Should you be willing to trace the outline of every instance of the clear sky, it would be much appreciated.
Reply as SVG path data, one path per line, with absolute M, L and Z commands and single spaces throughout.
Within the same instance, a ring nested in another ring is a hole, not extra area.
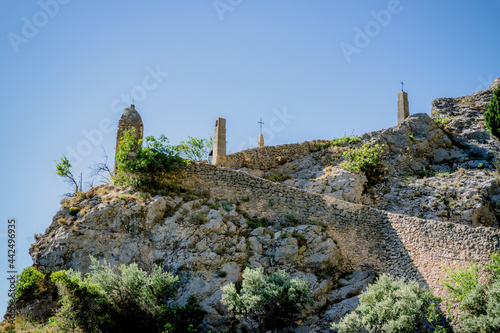
M 17 268 L 18 272 L 32 263 L 28 250 L 35 233 L 43 233 L 59 208 L 61 195 L 69 189 L 54 173 L 55 162 L 65 153 L 74 165 L 74 173 L 87 172 L 90 165 L 102 161 L 102 145 L 113 162 L 116 127 L 123 110 L 133 99 L 144 123 L 145 135 L 165 135 L 175 144 L 189 136 L 206 137 L 213 134 L 215 119 L 220 116 L 227 119 L 228 150 L 232 152 L 257 146 L 259 116 L 263 118 L 266 144 L 273 145 L 317 139 L 329 139 L 392 127 L 397 121 L 397 96 L 402 79 L 409 95 L 410 113 L 429 112 L 434 98 L 467 95 L 486 88 L 500 73 L 499 61 L 500 1 L 428 0 L 339 1 L 325 0 L 195 0 L 111 0 L 103 1 L 49 0 L 33 1 L 3 0 L 0 4 L 0 60 L 2 121 L 0 180 L 1 245 L 0 256 L 0 311 L 4 312 L 7 296 L 7 219 L 14 218 L 17 223 Z

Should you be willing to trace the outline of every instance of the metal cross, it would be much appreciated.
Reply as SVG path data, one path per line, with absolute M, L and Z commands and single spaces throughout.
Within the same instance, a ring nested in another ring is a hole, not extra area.
M 403 92 L 404 90 L 403 89 L 404 83 L 405 82 L 401 81 L 402 89 Z
M 265 123 L 262 121 L 262 117 L 260 117 L 260 121 L 258 122 L 260 125 L 260 134 L 262 134 L 262 125 Z

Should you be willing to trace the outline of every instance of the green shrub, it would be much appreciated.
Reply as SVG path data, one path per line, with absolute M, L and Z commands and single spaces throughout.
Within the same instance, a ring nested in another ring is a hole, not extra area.
M 179 152 L 177 148 L 169 144 L 169 140 L 163 134 L 157 139 L 151 136 L 146 137 L 145 142 L 145 147 L 142 147 L 142 140 L 137 140 L 132 130 L 126 130 L 119 144 L 116 156 L 117 166 L 116 175 L 114 181 L 120 185 L 130 185 L 147 188 L 153 188 L 157 187 L 161 184 L 165 174 L 176 169 L 181 165 L 188 163 L 178 156 Z
M 250 228 L 255 229 L 261 227 L 265 227 L 269 225 L 269 220 L 265 217 L 260 218 L 254 217 L 255 218 L 248 219 L 247 222 Z
M 70 207 L 69 209 L 69 213 L 74 216 L 76 216 L 81 209 L 78 207 Z
M 227 276 L 227 272 L 225 271 L 218 271 L 216 272 L 217 276 L 222 278 Z
M 333 139 L 330 144 L 330 147 L 341 147 L 345 146 L 349 144 L 353 144 L 361 142 L 361 139 L 356 135 L 349 135 L 351 136 L 346 136 L 341 138 Z
M 368 142 L 360 147 L 347 150 L 342 155 L 345 160 L 340 166 L 346 170 L 356 173 L 363 172 L 366 176 L 368 181 L 368 185 L 372 185 L 377 182 L 380 177 L 383 173 L 383 169 L 381 159 L 382 147 L 378 144 L 371 146 Z
M 500 87 L 493 91 L 494 96 L 491 100 L 487 110 L 484 114 L 485 123 L 490 132 L 495 138 L 500 139 Z
M 479 332 L 482 333 L 500 331 L 500 253 L 491 253 L 491 263 L 487 265 L 487 269 L 490 273 L 490 277 L 487 282 L 482 282 L 479 278 L 480 274 L 480 270 L 477 265 L 472 265 L 468 268 L 459 268 L 454 270 L 444 269 L 449 278 L 443 281 L 443 285 L 449 293 L 448 301 L 458 308 L 459 314 L 456 320 L 456 327 L 458 332 L 471 333 Z
M 32 266 L 25 268 L 17 278 L 15 290 L 15 300 L 23 296 L 34 296 L 38 295 L 40 291 L 40 287 L 45 279 L 45 274 L 40 272 Z
M 207 311 L 203 310 L 199 304 L 197 299 L 194 295 L 190 295 L 188 299 L 187 304 L 183 307 L 175 305 L 171 307 L 164 306 L 165 311 L 163 314 L 165 323 L 163 333 L 190 333 L 199 332 L 198 328 L 202 322 Z
M 268 180 L 275 182 L 281 182 L 292 178 L 289 174 L 281 172 L 279 173 L 274 173 L 268 176 Z
M 51 276 L 52 281 L 56 283 L 59 289 L 62 304 L 53 321 L 57 328 L 64 331 L 71 331 L 78 328 L 86 332 L 161 332 L 168 323 L 177 332 L 198 332 L 201 312 L 196 300 L 191 298 L 185 308 L 179 307 L 168 307 L 167 305 L 176 292 L 174 284 L 178 281 L 177 277 L 156 267 L 150 275 L 138 268 L 137 264 L 123 265 L 118 266 L 114 269 L 105 263 L 101 265 L 92 257 L 91 273 L 84 277 L 79 273 L 72 270 L 55 272 Z M 191 321 L 184 321 L 185 316 L 194 319 Z
M 284 217 L 284 223 L 283 221 L 284 226 L 288 227 L 292 227 L 297 225 L 299 222 L 295 215 L 290 213 L 291 214 L 286 214 Z
M 256 269 L 246 268 L 242 275 L 242 284 L 240 289 L 233 283 L 226 285 L 221 288 L 223 292 L 221 302 L 226 305 L 230 313 L 235 315 L 238 319 L 255 320 L 259 323 L 259 332 L 263 333 L 269 330 L 276 330 L 284 328 L 291 325 L 297 314 L 308 304 L 312 303 L 310 290 L 306 282 L 298 279 L 291 279 L 289 275 L 285 272 L 280 270 L 269 275 L 264 275 L 262 266 Z
M 241 199 L 242 202 L 249 202 L 250 201 L 250 197 L 248 196 L 242 196 Z
M 196 224 L 200 225 L 205 223 L 206 221 L 206 220 L 205 216 L 200 212 L 196 213 L 193 213 L 191 216 L 192 219 Z
M 439 127 L 443 127 L 449 123 L 454 118 L 451 116 L 443 116 L 436 112 L 431 112 L 431 115 L 433 120 Z
M 413 332 L 426 324 L 431 325 L 440 318 L 437 312 L 438 299 L 434 298 L 430 292 L 421 288 L 416 280 L 405 283 L 403 278 L 397 279 L 388 275 L 382 275 L 359 296 L 360 304 L 354 311 L 343 317 L 341 321 L 336 324 L 332 324 L 332 329 L 339 329 L 339 333 L 358 332 L 363 328 L 371 332 L 385 332 L 389 333 L 404 332 Z

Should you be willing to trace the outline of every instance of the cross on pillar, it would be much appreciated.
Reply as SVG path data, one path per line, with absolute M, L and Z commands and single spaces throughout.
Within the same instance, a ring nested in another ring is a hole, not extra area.
M 262 134 L 262 125 L 265 123 L 262 121 L 262 117 L 260 117 L 260 121 L 257 123 L 260 124 L 260 134 Z
M 404 84 L 404 83 L 405 82 L 401 81 L 402 89 L 403 92 L 404 90 L 403 91 Z

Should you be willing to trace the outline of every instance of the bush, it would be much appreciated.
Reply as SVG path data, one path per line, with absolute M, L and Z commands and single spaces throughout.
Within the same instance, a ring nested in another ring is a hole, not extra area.
M 228 310 L 239 319 L 246 319 L 250 325 L 254 320 L 258 323 L 259 332 L 265 332 L 269 330 L 276 330 L 284 328 L 292 324 L 294 318 L 306 304 L 312 303 L 310 290 L 306 282 L 298 279 L 291 279 L 289 275 L 285 272 L 280 270 L 268 276 L 263 274 L 263 267 L 255 269 L 245 268 L 242 277 L 243 280 L 241 286 L 238 290 L 236 284 L 229 284 L 222 287 L 223 294 L 221 300 L 222 303 L 227 306 Z
M 78 207 L 70 207 L 69 209 L 69 213 L 74 216 L 76 216 L 81 209 Z
M 268 176 L 268 180 L 275 182 L 281 182 L 292 178 L 289 174 L 281 172 L 279 173 L 274 173 Z
M 368 142 L 360 147 L 347 150 L 342 155 L 345 160 L 340 166 L 346 170 L 357 173 L 364 172 L 368 180 L 368 185 L 371 185 L 377 182 L 380 177 L 383 173 L 383 169 L 381 159 L 382 147 L 378 144 L 371 146 Z
M 448 300 L 453 305 L 457 307 L 459 314 L 456 320 L 457 331 L 467 333 L 472 333 L 479 332 L 483 333 L 500 331 L 500 253 L 491 253 L 491 263 L 487 265 L 487 269 L 490 273 L 490 278 L 484 283 L 479 280 L 480 270 L 477 265 L 473 265 L 465 269 L 454 269 L 456 270 L 445 269 L 449 279 L 443 281 L 443 284 L 450 294 Z
M 45 279 L 45 274 L 40 272 L 32 266 L 25 268 L 17 278 L 15 290 L 15 300 L 23 296 L 34 296 L 38 295 L 40 291 L 40 287 Z
M 495 138 L 500 140 L 500 87 L 493 91 L 494 96 L 491 100 L 487 110 L 484 114 L 485 123 L 490 132 Z
M 330 144 L 330 147 L 340 147 L 345 146 L 349 144 L 353 144 L 361 142 L 361 139 L 356 135 L 349 135 L 351 136 L 346 136 L 341 138 L 333 139 Z
M 142 140 L 137 140 L 133 134 L 133 130 L 126 130 L 120 142 L 116 157 L 117 165 L 116 175 L 114 180 L 117 184 L 124 185 L 131 185 L 141 187 L 157 187 L 161 184 L 165 174 L 176 169 L 187 162 L 178 156 L 179 152 L 177 148 L 169 144 L 168 138 L 162 135 L 157 139 L 151 136 L 146 137 L 145 142 L 145 147 L 142 147 Z
M 70 331 L 77 328 L 87 332 L 161 332 L 168 327 L 173 328 L 175 332 L 198 332 L 198 326 L 204 313 L 198 305 L 196 299 L 190 298 L 186 307 L 167 307 L 168 301 L 177 293 L 174 284 L 179 278 L 167 272 L 163 272 L 158 266 L 150 275 L 138 268 L 137 264 L 121 265 L 113 270 L 108 264 L 99 265 L 96 259 L 91 258 L 92 262 L 90 274 L 83 278 L 81 274 L 72 270 L 55 272 L 51 276 L 52 281 L 56 283 L 59 289 L 62 305 L 55 316 L 54 325 L 64 331 Z M 188 322 L 183 318 L 192 318 Z
M 332 329 L 339 329 L 339 333 L 358 332 L 363 328 L 371 332 L 385 332 L 389 333 L 404 332 L 413 332 L 417 329 L 425 325 L 433 326 L 433 322 L 438 321 L 437 308 L 439 300 L 433 297 L 430 291 L 422 289 L 419 285 L 417 281 L 411 281 L 405 284 L 404 279 L 397 279 L 388 275 L 382 275 L 359 296 L 360 304 L 355 310 L 347 315 L 337 324 L 332 324 Z M 436 328 L 443 329 L 440 326 Z
M 173 306 L 171 308 L 165 307 L 165 311 L 164 315 L 166 323 L 164 326 L 165 330 L 161 333 L 189 333 L 198 332 L 198 327 L 202 322 L 203 318 L 207 312 L 201 308 L 196 297 L 192 294 L 188 299 L 187 303 L 185 307 Z

